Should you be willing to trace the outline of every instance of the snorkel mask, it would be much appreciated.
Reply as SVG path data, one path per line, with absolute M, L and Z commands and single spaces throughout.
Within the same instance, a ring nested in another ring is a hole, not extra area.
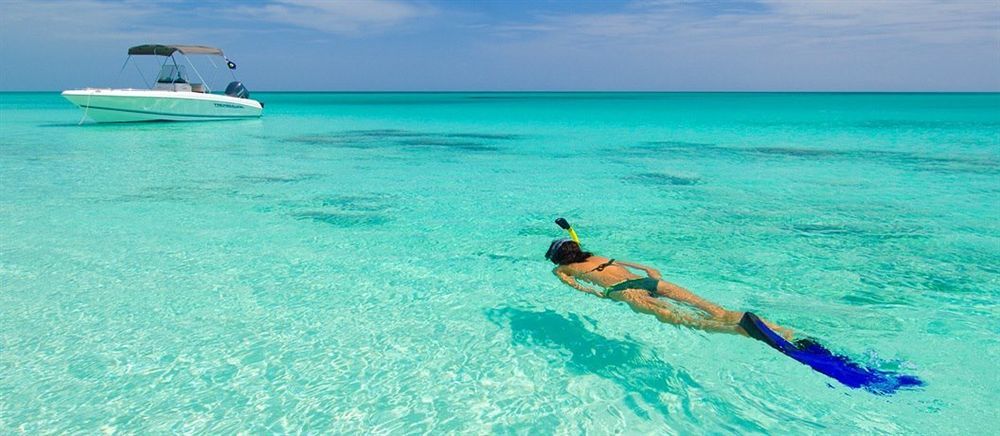
M 545 259 L 552 260 L 552 258 L 559 250 L 564 244 L 571 241 L 571 239 L 565 238 L 560 238 L 562 239 L 557 239 L 552 242 L 550 246 L 545 255 Z
M 565 218 L 559 218 L 554 222 L 569 233 L 570 238 L 563 238 L 554 240 L 551 244 L 545 255 L 545 259 L 552 260 L 552 258 L 564 244 L 571 241 L 580 244 L 579 237 Z

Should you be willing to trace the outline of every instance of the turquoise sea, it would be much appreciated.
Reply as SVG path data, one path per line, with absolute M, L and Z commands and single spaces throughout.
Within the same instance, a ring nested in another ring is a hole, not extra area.
M 82 113 L 55 93 L 5 93 L 0 102 L 0 434 L 186 433 L 521 434 L 888 433 L 952 434 L 997 432 L 1000 392 L 1000 94 L 953 94 L 255 93 L 267 105 L 260 121 L 77 125 Z M 602 255 L 657 265 L 667 278 L 733 310 L 751 310 L 806 334 L 862 362 L 918 375 L 927 386 L 886 396 L 846 388 L 753 340 L 674 327 L 560 285 L 543 255 L 551 239 L 563 236 L 552 220 L 562 215 L 571 220 L 587 248 Z

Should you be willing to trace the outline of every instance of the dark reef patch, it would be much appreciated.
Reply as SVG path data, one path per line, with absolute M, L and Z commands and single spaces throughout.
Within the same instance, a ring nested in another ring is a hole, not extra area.
M 240 176 L 239 179 L 255 183 L 291 183 L 314 179 L 320 175 L 310 174 L 294 176 L 289 177 L 277 176 Z
M 626 147 L 621 151 L 632 154 L 675 153 L 700 153 L 708 151 L 715 152 L 724 152 L 732 150 L 725 147 L 721 147 L 716 144 L 710 143 L 689 142 L 681 141 L 648 141 L 642 143 L 633 145 Z
M 310 145 L 335 145 L 347 142 L 347 137 L 342 135 L 300 135 L 286 138 L 281 140 L 282 142 L 295 143 Z
M 350 136 L 376 138 L 402 138 L 428 136 L 435 134 L 429 133 L 403 130 L 399 129 L 370 129 L 366 130 L 350 130 L 340 133 L 344 136 Z
M 391 209 L 394 202 L 393 197 L 386 195 L 336 195 L 334 196 L 320 197 L 314 200 L 317 204 L 323 207 L 331 207 L 343 210 L 357 212 L 364 212 L 383 211 Z
M 395 209 L 396 202 L 393 196 L 381 194 L 360 194 L 358 195 L 336 195 L 317 197 L 310 200 L 298 201 L 287 201 L 279 204 L 278 210 L 283 210 L 294 219 L 314 221 L 339 227 L 368 227 L 381 225 L 392 221 L 392 214 Z
M 802 236 L 825 236 L 848 235 L 857 235 L 863 233 L 856 229 L 846 226 L 822 224 L 797 224 L 790 227 L 793 231 Z
M 483 252 L 477 252 L 473 254 L 477 256 L 484 257 L 492 261 L 506 262 L 513 263 L 531 263 L 539 261 L 537 258 L 532 258 L 521 256 L 516 256 L 493 253 Z
M 658 149 L 662 150 L 665 149 L 676 149 L 699 148 L 709 148 L 714 147 L 718 144 L 710 143 L 680 141 L 676 141 L 671 140 L 667 141 L 648 141 L 641 144 L 639 148 Z
M 495 151 L 500 151 L 499 147 L 476 142 L 451 140 L 434 138 L 422 138 L 418 139 L 412 139 L 397 141 L 398 145 L 411 146 L 417 148 L 441 148 L 468 151 L 476 152 Z
M 962 173 L 997 174 L 1000 170 L 1000 160 L 992 157 L 964 156 L 945 157 L 924 155 L 917 153 L 887 150 L 856 149 L 852 150 L 838 150 L 791 147 L 756 147 L 744 150 L 754 154 L 807 159 L 837 159 L 870 162 L 876 162 L 912 171 L 925 171 L 943 173 Z
M 218 187 L 204 186 L 198 186 L 178 185 L 176 186 L 153 186 L 144 188 L 137 192 L 119 195 L 108 200 L 115 202 L 190 202 L 214 195 L 221 194 L 234 195 L 235 191 Z
M 442 136 L 457 138 L 479 139 L 486 140 L 516 140 L 523 139 L 525 135 L 513 134 L 499 134 L 477 133 L 452 133 L 443 135 Z
M 521 139 L 524 135 L 471 132 L 445 133 L 412 131 L 396 129 L 370 129 L 368 130 L 351 130 L 327 134 L 303 135 L 285 138 L 283 142 L 330 147 L 358 149 L 394 149 L 406 151 L 445 150 L 460 152 L 498 152 L 503 150 L 496 143 Z
M 696 177 L 689 177 L 673 175 L 661 173 L 639 173 L 627 176 L 623 178 L 626 182 L 655 186 L 692 186 L 702 184 L 701 179 Z
M 605 149 L 605 152 L 621 154 L 628 156 L 673 158 L 682 157 L 686 158 L 713 157 L 732 155 L 738 153 L 737 149 L 725 147 L 712 143 L 692 142 L 668 140 L 662 141 L 648 141 L 623 147 Z
M 945 129 L 967 129 L 971 128 L 984 129 L 1000 129 L 1000 122 L 994 121 L 955 121 L 933 120 L 910 120 L 888 119 L 879 119 L 877 120 L 866 120 L 845 124 L 851 127 L 878 130 L 890 130 L 902 129 L 913 130 L 932 129 L 936 130 Z
M 358 227 L 375 226 L 387 223 L 392 220 L 387 216 L 377 214 L 338 212 L 316 211 L 304 211 L 290 214 L 297 219 L 310 220 L 332 225 L 339 227 Z
M 924 229 L 917 227 L 908 227 L 887 225 L 869 228 L 832 224 L 796 224 L 791 226 L 790 230 L 803 237 L 848 237 L 863 240 L 867 243 L 877 243 L 903 239 L 922 239 L 930 236 Z
M 857 149 L 834 149 L 784 146 L 754 147 L 745 148 L 720 146 L 716 144 L 667 140 L 663 141 L 648 141 L 624 147 L 605 150 L 631 156 L 672 158 L 681 157 L 722 157 L 736 159 L 783 158 L 821 160 L 841 160 L 883 164 L 911 171 L 925 171 L 946 174 L 967 173 L 989 175 L 1000 175 L 1000 157 L 989 155 L 934 156 L 920 153 L 889 150 Z
M 860 150 L 851 154 L 850 157 L 856 157 L 861 159 L 881 161 L 888 164 L 911 170 L 935 172 L 940 173 L 968 173 L 994 175 L 1000 173 L 1000 160 L 994 157 L 980 157 L 966 156 L 946 157 L 928 156 L 912 153 L 872 150 Z
M 845 156 L 844 152 L 835 150 L 806 148 L 786 147 L 757 147 L 749 149 L 752 152 L 765 155 L 774 155 L 792 157 L 812 158 Z

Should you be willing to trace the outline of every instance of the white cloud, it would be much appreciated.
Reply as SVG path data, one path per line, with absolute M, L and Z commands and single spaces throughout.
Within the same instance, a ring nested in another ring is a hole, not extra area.
M 355 62 L 395 66 L 387 71 L 416 66 L 424 69 L 425 83 L 488 89 L 506 86 L 518 89 L 634 89 L 663 90 L 734 89 L 921 90 L 1000 90 L 1000 11 L 995 0 L 766 0 L 750 1 L 638 0 L 627 3 L 599 3 L 607 12 L 552 12 L 499 22 L 487 12 L 443 2 L 435 3 L 441 10 L 420 0 L 323 1 L 315 0 L 271 0 L 241 3 L 160 1 L 128 0 L 0 0 L 0 55 L 9 61 L 0 65 L 1 86 L 51 87 L 32 83 L 76 84 L 106 74 L 96 65 L 115 65 L 125 47 L 144 42 L 197 43 L 240 49 L 266 59 L 301 57 L 303 44 L 326 43 L 337 35 L 365 36 L 404 31 L 413 38 L 386 44 L 379 38 L 340 38 L 345 48 L 337 56 L 354 56 Z M 378 43 L 378 53 L 394 52 L 395 56 L 375 56 L 369 46 Z M 367 74 L 360 73 L 359 87 L 366 87 Z M 286 76 L 272 83 L 292 83 Z
M 297 27 L 330 33 L 352 35 L 375 33 L 420 17 L 434 14 L 434 9 L 427 6 L 391 0 L 368 0 L 364 1 L 348 0 L 339 1 L 331 0 L 276 0 L 262 6 L 241 8 L 241 11 L 259 20 L 290 25 Z
M 155 2 L 135 0 L 116 1 L 100 0 L 59 0 L 13 1 L 0 0 L 0 35 L 5 43 L 56 44 L 111 41 L 128 44 L 146 41 L 169 42 L 187 42 L 235 32 L 264 32 L 273 30 L 267 26 L 247 25 L 248 21 L 269 24 L 278 24 L 335 34 L 358 35 L 382 32 L 417 18 L 436 14 L 434 9 L 425 5 L 395 0 L 338 1 L 310 0 L 274 0 L 258 5 L 251 3 L 236 7 L 211 2 L 196 6 L 170 1 Z
M 135 38 L 150 33 L 145 24 L 155 18 L 162 10 L 156 5 L 135 1 L 113 2 L 94 0 L 52 0 L 42 1 L 4 2 L 0 18 L 0 33 L 6 41 L 29 39 L 33 42 L 40 40 L 73 41 L 84 41 L 126 38 Z
M 994 0 L 963 0 L 943 1 L 937 0 L 845 1 L 818 0 L 814 1 L 768 0 L 766 4 L 773 10 L 773 17 L 791 25 L 814 28 L 819 33 L 840 30 L 847 30 L 872 37 L 893 36 L 910 39 L 926 43 L 952 43 L 968 41 L 997 39 L 1000 20 L 1000 9 Z
M 1000 87 L 1000 26 L 1000 11 L 995 0 L 893 0 L 871 1 L 845 0 L 762 0 L 755 2 L 701 2 L 682 0 L 635 1 L 606 12 L 548 14 L 495 26 L 495 41 L 482 49 L 498 60 L 497 65 L 513 64 L 532 65 L 522 70 L 541 70 L 547 72 L 545 86 L 565 86 L 569 89 L 621 89 L 634 82 L 642 89 L 843 90 L 980 90 Z
M 701 38 L 739 38 L 756 35 L 769 35 L 777 41 L 790 36 L 808 39 L 822 38 L 828 43 L 832 39 L 855 40 L 868 38 L 895 37 L 928 43 L 952 43 L 974 41 L 1000 41 L 1000 11 L 995 0 L 889 0 L 877 1 L 855 0 L 764 0 L 742 3 L 746 8 L 727 8 L 715 3 L 703 3 L 682 0 L 634 1 L 618 12 L 540 16 L 533 22 L 500 25 L 497 29 L 505 35 L 520 29 L 522 37 L 542 33 L 558 34 L 560 38 L 575 37 L 583 39 L 602 37 L 619 41 L 630 38 L 663 40 L 680 37 L 685 41 Z

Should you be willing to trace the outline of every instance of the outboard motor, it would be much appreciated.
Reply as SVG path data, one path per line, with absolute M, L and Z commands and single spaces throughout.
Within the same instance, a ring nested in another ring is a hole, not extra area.
M 249 98 L 250 94 L 248 90 L 244 86 L 241 82 L 237 81 L 233 81 L 226 86 L 225 94 L 229 96 L 240 98 Z

